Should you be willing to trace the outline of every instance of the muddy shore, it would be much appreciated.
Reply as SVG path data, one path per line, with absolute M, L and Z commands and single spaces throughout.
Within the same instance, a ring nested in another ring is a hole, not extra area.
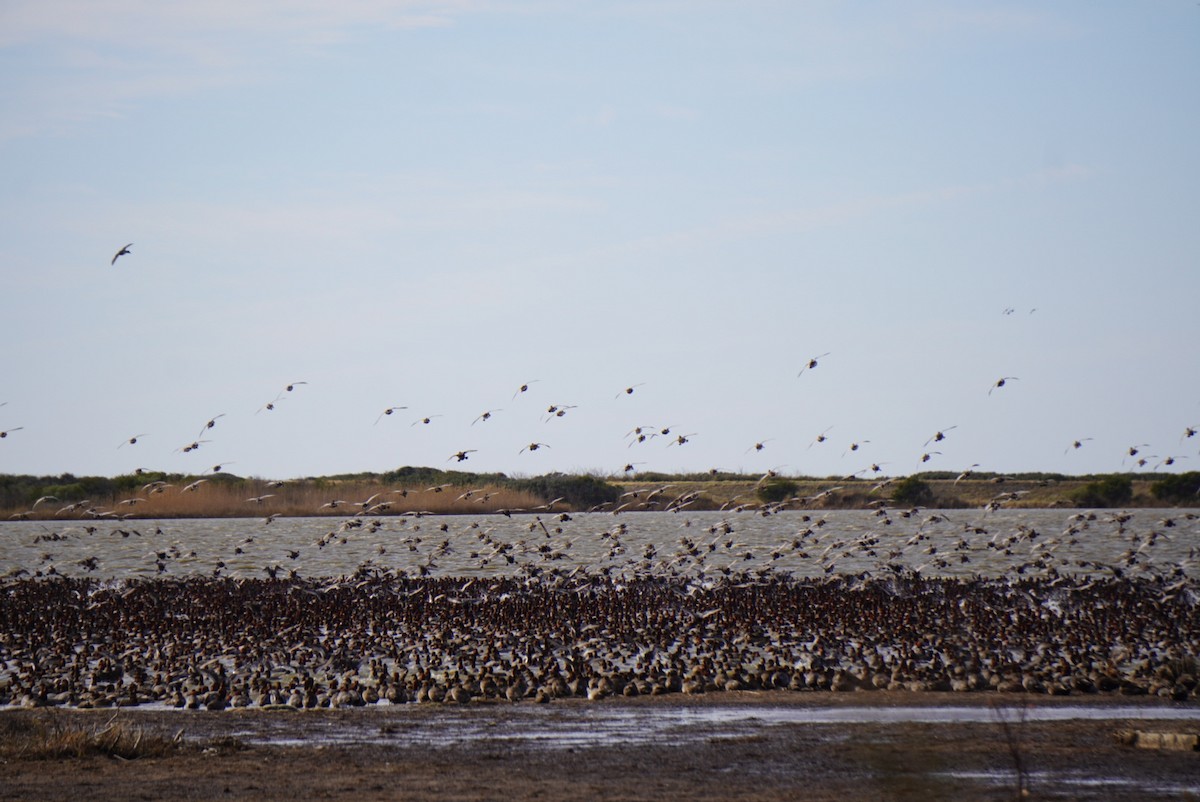
M 0 710 L 0 729 L 6 743 L 0 799 L 356 799 L 466 800 L 815 799 L 1012 799 L 1023 781 L 1035 799 L 1193 799 L 1200 796 L 1200 753 L 1140 748 L 1121 741 L 1122 731 L 1200 733 L 1199 706 L 1117 696 L 1056 699 L 1026 695 L 914 693 L 794 693 L 775 691 L 589 701 L 561 699 L 547 705 L 476 702 L 462 708 L 408 705 L 349 710 L 197 712 L 139 708 L 119 711 Z M 159 756 L 124 759 L 104 755 L 38 760 L 12 751 L 15 741 L 33 729 L 100 729 L 114 722 L 132 732 L 180 744 Z M 563 737 L 564 732 L 588 733 L 615 715 L 634 728 L 597 738 Z M 831 710 L 856 711 L 855 723 L 813 723 Z M 912 709 L 964 711 L 959 720 L 930 721 Z M 664 716 L 677 722 L 648 734 L 635 728 Z M 1064 714 L 1058 721 L 1021 713 L 1028 704 L 1034 712 Z M 430 740 L 415 734 L 442 728 L 446 738 Z M 1068 711 L 1087 708 L 1092 718 L 1073 718 Z M 542 716 L 541 725 L 530 728 L 530 715 Z M 871 722 L 873 710 L 893 713 Z

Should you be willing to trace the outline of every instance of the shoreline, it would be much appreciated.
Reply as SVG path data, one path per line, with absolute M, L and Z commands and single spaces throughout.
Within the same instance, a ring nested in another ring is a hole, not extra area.
M 609 700 L 604 702 L 564 701 L 537 707 L 537 717 L 554 724 L 524 738 L 533 706 L 491 702 L 449 707 L 429 705 L 307 712 L 252 711 L 221 713 L 162 711 L 0 711 L 0 732 L 12 733 L 20 724 L 98 729 L 116 724 L 151 737 L 178 738 L 180 744 L 166 754 L 138 759 L 116 759 L 100 755 L 39 760 L 6 758 L 0 799 L 44 800 L 84 796 L 104 802 L 121 799 L 340 798 L 359 800 L 587 800 L 734 799 L 773 802 L 790 799 L 1011 799 L 1021 785 L 1042 799 L 1180 799 L 1200 793 L 1200 756 L 1194 752 L 1139 748 L 1126 742 L 1125 731 L 1137 729 L 1192 735 L 1200 731 L 1197 721 L 1153 718 L 1182 710 L 1200 714 L 1198 705 L 1100 696 L 1083 700 L 1088 706 L 1146 712 L 1147 718 L 1040 720 L 1018 716 L 1029 695 L 878 693 L 841 694 L 775 691 Z M 753 718 L 779 707 L 796 712 L 907 707 L 984 709 L 993 705 L 1006 712 L 988 721 L 940 722 L 817 723 Z M 597 728 L 590 711 L 609 710 L 639 737 L 612 737 L 590 745 L 571 736 Z M 312 735 L 307 744 L 270 745 L 255 741 L 256 726 Z M 472 735 L 430 745 L 417 737 L 421 731 L 446 725 Z M 694 713 L 682 727 L 676 721 L 643 734 L 636 728 L 681 711 Z M 326 738 L 339 725 L 356 726 L 366 737 L 355 743 Z M 1034 709 L 1060 709 L 1078 706 L 1080 698 L 1041 697 Z M 747 713 L 734 724 L 703 714 Z

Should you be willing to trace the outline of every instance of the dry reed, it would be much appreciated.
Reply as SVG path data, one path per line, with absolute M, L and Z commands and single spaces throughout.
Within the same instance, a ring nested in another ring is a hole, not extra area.
M 264 480 L 251 479 L 232 481 L 215 478 L 192 485 L 195 479 L 138 492 L 130 495 L 91 500 L 87 508 L 60 514 L 61 505 L 42 505 L 26 517 L 32 520 L 46 520 L 95 517 L 153 519 L 167 518 L 343 516 L 357 514 L 396 514 L 422 512 L 437 514 L 463 514 L 496 512 L 504 510 L 529 510 L 544 504 L 544 500 L 532 494 L 494 486 L 467 487 L 459 486 L 413 487 L 407 488 L 364 481 L 325 481 L 286 483 L 276 488 Z
M 104 756 L 127 760 L 152 757 L 163 757 L 177 750 L 182 744 L 182 731 L 170 738 L 117 722 L 115 715 L 99 725 L 89 727 L 72 720 L 75 716 L 55 713 L 33 717 L 14 715 L 6 716 L 0 731 L 0 756 L 7 760 L 48 760 Z

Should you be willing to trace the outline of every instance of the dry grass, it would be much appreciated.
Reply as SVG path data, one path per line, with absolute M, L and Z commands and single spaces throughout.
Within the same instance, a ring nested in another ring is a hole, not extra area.
M 131 728 L 116 720 L 116 715 L 101 724 L 93 726 L 80 725 L 71 715 L 52 713 L 35 717 L 7 714 L 0 717 L 0 760 L 49 760 L 103 756 L 126 760 L 168 756 L 182 746 L 182 730 L 172 737 L 149 733 L 140 728 Z
M 440 486 L 433 488 L 424 486 L 407 488 L 360 481 L 337 482 L 327 481 L 287 483 L 275 488 L 263 480 L 226 481 L 211 478 L 197 484 L 169 485 L 156 489 L 142 490 L 132 495 L 92 500 L 91 509 L 105 517 L 163 518 L 307 516 L 362 514 L 375 505 L 386 505 L 373 510 L 373 514 L 392 514 L 416 512 L 443 514 L 493 512 L 506 509 L 530 509 L 545 502 L 530 494 L 492 486 L 470 487 Z M 43 505 L 30 518 L 36 520 L 51 520 L 66 517 L 95 517 L 81 509 L 61 516 L 55 507 Z
M 41 505 L 35 510 L 12 509 L 0 510 L 0 520 L 18 516 L 38 521 L 96 517 L 154 519 L 158 518 L 342 516 L 365 513 L 371 504 L 386 504 L 373 514 L 431 513 L 436 514 L 472 514 L 533 509 L 549 501 L 532 494 L 495 485 L 404 486 L 367 480 L 304 479 L 273 486 L 266 480 L 217 477 L 189 478 L 162 487 L 144 487 L 131 494 L 91 499 L 91 513 L 80 510 L 59 514 L 59 510 L 69 499 Z M 1057 481 L 969 479 L 961 481 L 927 480 L 934 497 L 921 506 L 932 508 L 980 508 L 999 497 L 1006 508 L 1075 507 L 1073 496 L 1086 482 L 1082 480 Z M 757 505 L 756 482 L 744 480 L 675 480 L 649 481 L 623 476 L 604 479 L 624 492 L 667 487 L 651 506 L 639 507 L 635 498 L 628 510 L 661 508 L 676 497 L 689 493 L 698 494 L 690 509 L 728 509 L 740 504 Z M 880 481 L 857 479 L 804 479 L 797 480 L 796 498 L 787 506 L 793 509 L 859 509 L 890 500 L 891 486 L 877 487 Z M 1134 496 L 1124 507 L 1162 506 L 1150 492 L 1151 481 L 1134 481 Z

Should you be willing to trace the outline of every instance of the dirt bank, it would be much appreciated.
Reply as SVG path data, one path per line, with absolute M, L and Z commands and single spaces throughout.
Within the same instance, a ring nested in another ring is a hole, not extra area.
M 122 759 L 101 755 L 79 758 L 35 759 L 19 754 L 19 741 L 34 730 L 101 729 L 114 720 L 114 711 L 0 711 L 0 729 L 5 739 L 0 799 L 242 799 L 466 800 L 815 799 L 1012 799 L 1018 787 L 1017 757 L 1022 761 L 1025 781 L 1036 799 L 1179 799 L 1200 796 L 1200 753 L 1142 749 L 1122 743 L 1116 733 L 1129 729 L 1200 732 L 1198 722 L 1147 718 L 1195 709 L 1117 696 L 1056 699 L 974 694 L 803 694 L 775 692 L 724 694 L 684 699 L 678 696 L 602 702 L 560 701 L 552 703 L 554 719 L 573 721 L 586 732 L 597 709 L 649 723 L 653 716 L 690 711 L 690 725 L 656 732 L 651 737 L 618 737 L 583 746 L 568 740 L 535 737 L 526 731 L 531 704 L 473 703 L 463 708 L 419 705 L 311 712 L 244 711 L 211 714 L 139 709 L 119 712 L 117 722 L 128 730 L 167 742 L 182 729 L 181 745 L 157 757 Z M 815 724 L 794 713 L 832 707 L 948 706 L 988 709 L 987 718 L 963 723 L 893 722 Z M 1041 721 L 1022 720 L 1020 706 L 1032 702 L 1040 706 L 1097 705 L 1137 705 L 1137 716 L 1125 719 Z M 439 719 L 470 734 L 438 742 L 415 739 L 408 734 L 439 727 Z M 360 737 L 322 743 L 320 734 L 338 727 L 361 733 Z M 740 725 L 731 728 L 719 713 L 730 707 L 740 711 Z M 789 721 L 771 721 L 771 711 L 789 710 Z M 277 736 L 281 731 L 295 736 L 285 746 Z M 756 724 L 750 707 L 759 709 L 764 719 Z

